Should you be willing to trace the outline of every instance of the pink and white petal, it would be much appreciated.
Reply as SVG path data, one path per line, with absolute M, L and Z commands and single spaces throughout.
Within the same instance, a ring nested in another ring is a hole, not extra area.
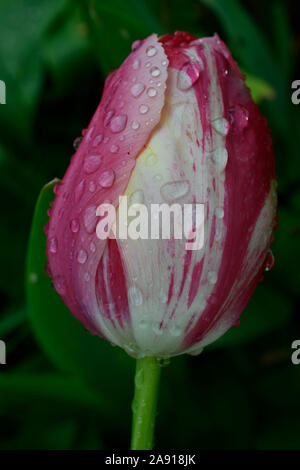
M 188 182 L 189 190 L 178 202 L 184 203 L 191 202 L 206 203 L 205 230 L 205 244 L 202 250 L 190 252 L 185 250 L 185 243 L 178 241 L 146 240 L 121 242 L 120 247 L 125 268 L 129 278 L 138 280 L 131 288 L 137 293 L 138 305 L 131 304 L 130 308 L 135 339 L 142 354 L 171 355 L 198 350 L 220 331 L 224 331 L 234 324 L 257 284 L 262 263 L 270 242 L 268 236 L 263 242 L 256 237 L 263 230 L 259 218 L 270 191 L 271 178 L 274 173 L 270 133 L 263 118 L 254 104 L 244 83 L 243 78 L 225 46 L 217 37 L 192 41 L 185 49 L 177 48 L 178 37 L 164 43 L 170 63 L 166 102 L 160 123 L 153 133 L 147 147 L 140 155 L 126 191 L 127 196 L 142 191 L 145 204 L 166 202 L 163 196 L 164 186 L 179 182 Z M 267 207 L 266 229 L 272 230 L 276 204 L 273 197 Z M 249 251 L 252 239 L 255 247 Z M 252 255 L 253 249 L 257 251 L 257 256 Z M 249 266 L 244 272 L 243 265 Z
M 165 105 L 160 123 L 154 131 L 146 148 L 139 156 L 126 191 L 129 198 L 138 191 L 143 193 L 143 201 L 150 213 L 152 203 L 171 203 L 184 204 L 197 202 L 201 203 L 207 201 L 207 186 L 212 184 L 214 169 L 213 164 L 207 165 L 201 139 L 203 132 L 197 98 L 193 90 L 182 90 L 177 87 L 178 73 L 177 69 L 169 68 L 169 74 Z M 138 305 L 131 305 L 131 314 L 135 340 L 141 349 L 158 355 L 178 353 L 185 336 L 185 330 L 190 321 L 191 314 L 187 306 L 191 284 L 190 279 L 204 259 L 204 249 L 197 251 L 185 251 L 186 239 L 182 240 L 130 240 L 120 243 L 123 260 L 130 279 L 137 279 L 137 284 L 132 287 L 142 292 L 143 302 Z M 211 204 L 220 205 L 220 194 L 212 193 Z M 211 220 L 206 216 L 206 235 L 210 233 Z M 195 165 L 199 168 L 195 172 Z M 174 199 L 170 200 L 170 193 Z M 179 187 L 178 180 L 182 183 Z M 207 286 L 211 290 L 213 286 Z
M 106 242 L 97 238 L 95 230 L 99 219 L 96 214 L 97 207 L 105 201 L 117 206 L 121 195 L 125 192 L 137 156 L 145 145 L 154 127 L 158 124 L 164 101 L 168 62 L 162 46 L 155 35 L 139 42 L 138 48 L 131 53 L 120 68 L 113 73 L 106 82 L 103 96 L 80 145 L 71 162 L 57 193 L 51 213 L 47 246 L 47 252 L 54 285 L 74 316 L 84 323 L 94 333 L 99 334 L 118 344 L 118 335 L 115 335 L 112 324 L 108 326 L 102 320 L 96 290 L 96 280 L 97 270 L 106 246 Z M 156 91 L 155 100 L 147 91 L 153 87 Z M 156 51 L 154 55 L 148 56 L 149 47 Z M 123 325 L 130 319 L 126 313 Z M 137 83 L 142 91 L 136 94 Z

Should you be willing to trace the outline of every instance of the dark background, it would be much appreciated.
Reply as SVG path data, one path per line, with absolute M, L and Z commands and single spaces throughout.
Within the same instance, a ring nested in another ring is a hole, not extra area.
M 241 325 L 231 331 L 197 357 L 184 356 L 172 359 L 171 364 L 163 368 L 155 448 L 190 449 L 300 449 L 300 367 L 291 363 L 291 342 L 300 338 L 299 305 L 300 184 L 299 177 L 300 107 L 291 104 L 291 82 L 300 78 L 299 61 L 300 38 L 298 18 L 299 2 L 284 1 L 184 0 L 126 0 L 0 0 L 0 79 L 6 82 L 7 105 L 0 105 L 0 194 L 1 222 L 0 245 L 0 292 L 1 296 L 0 337 L 7 345 L 7 364 L 0 367 L 0 449 L 127 449 L 129 444 L 134 362 L 122 351 L 91 335 L 68 313 L 42 272 L 31 272 L 32 265 L 44 265 L 44 238 L 42 231 L 38 243 L 40 250 L 24 276 L 29 235 L 36 200 L 43 185 L 56 176 L 62 177 L 73 152 L 72 142 L 87 125 L 100 99 L 105 76 L 129 54 L 131 42 L 155 32 L 160 34 L 183 29 L 202 37 L 217 32 L 228 45 L 243 71 L 247 74 L 256 99 L 272 130 L 276 155 L 279 199 L 279 225 L 272 248 L 276 259 L 275 268 L 266 274 L 241 318 Z M 39 222 L 45 224 L 47 217 L 42 215 Z

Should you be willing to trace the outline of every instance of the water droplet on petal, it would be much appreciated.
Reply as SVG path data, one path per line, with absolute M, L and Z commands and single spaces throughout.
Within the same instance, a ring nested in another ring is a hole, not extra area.
M 223 208 L 216 208 L 215 213 L 217 218 L 222 219 L 224 216 L 224 212 Z
M 58 183 L 59 184 L 55 184 L 54 188 L 53 186 L 53 191 L 55 195 L 58 195 L 60 191 L 60 184 Z
M 133 66 L 133 69 L 136 70 L 140 67 L 140 61 L 139 59 L 135 59 L 132 66 Z
M 162 329 L 159 321 L 155 321 L 157 322 L 153 322 L 152 328 L 153 332 L 157 335 L 162 335 L 163 331 L 163 329 Z
M 161 288 L 159 295 L 159 299 L 161 303 L 165 304 L 167 302 L 168 298 L 168 296 L 166 292 L 162 289 Z
M 66 283 L 64 278 L 60 276 L 54 278 L 53 283 L 55 290 L 61 295 L 65 295 L 66 293 Z
M 146 54 L 148 57 L 152 57 L 156 55 L 157 51 L 157 49 L 153 46 L 149 46 L 146 50 Z
M 93 193 L 96 189 L 96 185 L 94 181 L 90 181 L 89 184 L 89 191 Z
M 183 197 L 188 193 L 190 188 L 189 183 L 188 181 L 177 181 L 173 182 L 167 183 L 162 186 L 160 190 L 162 196 L 167 202 L 171 202 L 175 200 L 179 199 Z
M 135 51 L 141 46 L 142 42 L 141 40 L 136 40 L 132 43 L 131 50 L 134 51 Z
M 163 66 L 165 66 L 169 63 L 165 60 L 163 60 L 162 63 Z
M 138 130 L 140 126 L 140 123 L 138 121 L 134 120 L 131 125 L 132 129 L 134 130 Z
M 275 259 L 274 255 L 271 250 L 269 250 L 266 257 L 264 264 L 264 269 L 265 271 L 269 271 L 274 267 L 275 263 Z
M 110 110 L 105 114 L 103 122 L 105 127 L 107 127 L 110 123 L 111 120 L 115 113 L 115 111 L 114 110 Z
M 222 231 L 220 230 L 216 230 L 215 236 L 215 240 L 218 241 L 220 241 L 222 237 Z
M 115 178 L 115 174 L 113 170 L 106 170 L 100 175 L 99 179 L 99 183 L 102 188 L 109 188 L 113 185 Z
M 53 238 L 50 238 L 49 243 L 49 250 L 50 252 L 55 254 L 57 252 L 58 248 L 58 243 L 56 238 L 55 237 L 51 237 Z
M 157 156 L 153 154 L 151 154 L 147 156 L 146 161 L 146 166 L 151 167 L 153 167 L 157 162 Z
M 128 291 L 128 295 L 131 303 L 136 306 L 138 306 L 142 304 L 143 302 L 143 295 L 141 290 L 136 286 L 131 286 Z
M 130 197 L 130 205 L 135 204 L 142 204 L 144 201 L 144 194 L 143 190 L 137 190 L 133 192 Z
M 90 174 L 96 171 L 100 166 L 102 160 L 100 156 L 98 155 L 92 155 L 87 157 L 86 157 L 84 161 L 84 169 L 85 173 Z
M 94 132 L 95 126 L 93 126 L 88 130 L 87 134 L 87 138 L 86 136 L 88 142 L 91 140 L 93 132 Z
M 83 194 L 84 190 L 84 186 L 85 184 L 83 179 L 77 186 L 75 189 L 75 202 L 79 202 Z
M 138 349 L 136 345 L 134 343 L 130 342 L 128 344 L 124 344 L 124 346 L 123 346 L 126 352 L 131 356 L 135 358 L 137 358 Z
M 98 135 L 94 138 L 92 146 L 95 147 L 96 147 L 101 143 L 103 139 L 103 135 L 101 134 Z
M 131 92 L 132 96 L 136 98 L 140 96 L 143 92 L 145 88 L 145 85 L 143 83 L 139 82 L 135 84 L 131 87 Z
M 192 351 L 187 353 L 191 356 L 197 356 L 202 353 L 202 352 L 204 348 L 203 347 L 200 347 L 196 348 Z
M 157 90 L 155 88 L 151 87 L 147 90 L 147 95 L 152 98 L 153 96 L 154 98 L 157 94 Z
M 170 333 L 173 337 L 177 337 L 181 335 L 182 331 L 181 327 L 179 325 L 173 324 L 172 324 L 169 329 Z
M 150 71 L 152 77 L 158 77 L 161 73 L 160 69 L 157 67 L 155 66 L 151 68 Z
M 220 147 L 213 151 L 213 159 L 215 164 L 217 168 L 220 172 L 225 170 L 227 164 L 228 158 L 228 153 L 225 147 Z
M 240 130 L 243 130 L 248 126 L 249 122 L 249 114 L 248 109 L 241 105 L 236 105 L 232 110 L 232 115 L 231 115 Z
M 216 132 L 217 132 L 222 136 L 224 136 L 228 134 L 229 130 L 229 124 L 227 120 L 225 118 L 221 117 L 219 118 L 218 118 L 213 121 L 212 122 L 212 126 Z
M 87 271 L 84 275 L 84 280 L 87 282 L 89 282 L 90 278 L 90 276 L 88 272 Z
M 83 219 L 84 225 L 85 228 L 88 233 L 93 233 L 96 227 L 97 223 L 97 214 L 96 216 L 97 207 L 95 206 L 90 206 L 86 208 Z
M 91 242 L 89 247 L 91 252 L 94 253 L 96 250 L 96 246 L 94 242 Z
M 78 137 L 74 140 L 73 145 L 74 149 L 77 150 L 82 140 L 82 137 Z
M 179 89 L 184 91 L 189 89 L 196 83 L 199 78 L 200 74 L 200 72 L 203 68 L 202 62 L 198 61 L 194 61 L 192 62 L 187 62 L 183 65 L 178 73 L 177 82 L 177 86 Z
M 111 122 L 110 123 L 110 128 L 113 133 L 118 133 L 124 130 L 125 127 L 127 122 L 127 115 L 123 114 L 122 115 L 118 115 L 112 118 Z
M 153 180 L 157 182 L 160 182 L 162 180 L 162 176 L 161 174 L 157 174 L 153 176 Z
M 64 207 L 62 207 L 59 209 L 58 216 L 60 218 L 62 218 L 64 214 L 65 210 Z
M 211 284 L 215 284 L 217 281 L 217 273 L 213 271 L 209 271 L 207 277 L 208 282 Z
M 84 264 L 86 262 L 87 258 L 87 254 L 85 250 L 81 249 L 78 253 L 77 257 L 77 261 L 81 264 Z
M 140 104 L 139 111 L 142 114 L 146 114 L 148 112 L 149 108 L 149 106 L 144 104 L 142 104 L 141 106 Z
M 77 233 L 78 232 L 80 227 L 79 223 L 77 219 L 73 219 L 70 224 L 71 231 L 74 233 Z
M 139 322 L 139 326 L 141 329 L 145 329 L 147 326 L 147 321 L 145 319 L 141 319 Z
M 110 149 L 111 153 L 117 153 L 119 150 L 119 146 L 115 144 L 113 144 Z

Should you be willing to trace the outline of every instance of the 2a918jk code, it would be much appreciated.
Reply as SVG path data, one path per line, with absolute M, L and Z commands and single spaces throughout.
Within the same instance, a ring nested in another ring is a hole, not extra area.
M 196 463 L 196 458 L 195 454 L 193 455 L 186 455 L 182 454 L 176 455 L 170 455 L 166 454 L 164 455 L 160 454 L 154 455 L 155 454 L 150 454 L 149 458 L 147 460 L 143 458 L 143 462 L 147 462 L 149 465 L 164 464 L 166 465 L 173 464 L 181 465 L 185 467 L 189 465 L 195 465 Z

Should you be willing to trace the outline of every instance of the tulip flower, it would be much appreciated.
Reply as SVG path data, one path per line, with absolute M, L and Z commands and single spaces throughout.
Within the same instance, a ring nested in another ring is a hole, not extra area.
M 55 288 L 74 316 L 94 334 L 98 335 L 121 347 L 136 358 L 151 357 L 167 358 L 184 353 L 196 354 L 236 324 L 260 279 L 269 259 L 269 249 L 276 216 L 276 189 L 272 139 L 265 119 L 252 99 L 244 78 L 226 46 L 217 36 L 199 39 L 187 33 L 178 32 L 158 39 L 155 34 L 133 44 L 132 51 L 119 69 L 111 73 L 106 80 L 102 98 L 62 181 L 57 190 L 50 217 L 47 241 L 47 257 Z M 131 204 L 142 204 L 148 208 L 153 204 L 192 204 L 196 202 L 204 205 L 204 242 L 201 249 L 188 250 L 184 239 L 143 239 L 99 238 L 96 231 L 101 218 L 99 206 L 108 203 L 120 211 L 119 202 L 126 195 Z

